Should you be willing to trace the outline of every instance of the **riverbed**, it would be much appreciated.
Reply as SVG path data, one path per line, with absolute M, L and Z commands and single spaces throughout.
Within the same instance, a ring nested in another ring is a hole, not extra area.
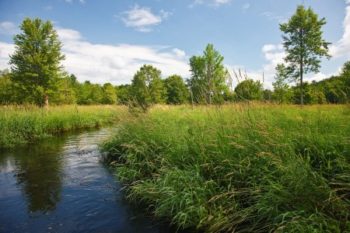
M 102 156 L 98 149 L 98 145 L 114 133 L 115 129 L 106 128 L 92 131 L 76 133 L 59 137 L 49 138 L 37 144 L 24 146 L 9 150 L 0 151 L 0 232 L 116 232 L 132 232 L 136 233 L 161 232 L 168 232 L 169 229 L 162 224 L 157 223 L 144 214 L 142 210 L 134 206 L 130 206 L 123 198 L 122 186 L 115 178 L 113 174 L 102 160 Z

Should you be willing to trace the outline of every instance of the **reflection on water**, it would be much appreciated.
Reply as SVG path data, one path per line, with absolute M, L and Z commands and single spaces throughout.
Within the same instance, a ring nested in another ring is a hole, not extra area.
M 45 212 L 55 210 L 56 204 L 60 199 L 62 184 L 62 163 L 61 156 L 56 156 L 62 151 L 62 142 L 50 140 L 50 144 L 46 144 L 40 148 L 36 147 L 16 153 L 15 174 L 18 183 L 21 187 L 26 197 L 28 205 L 28 211 L 32 212 L 41 211 Z
M 51 138 L 39 144 L 14 149 L 0 152 L 0 232 L 165 232 L 169 230 L 156 224 L 142 214 L 129 207 L 123 200 L 122 195 L 119 191 L 121 187 L 115 180 L 113 176 L 100 162 L 101 156 L 98 150 L 98 144 L 111 134 L 111 129 L 100 130 L 57 138 Z

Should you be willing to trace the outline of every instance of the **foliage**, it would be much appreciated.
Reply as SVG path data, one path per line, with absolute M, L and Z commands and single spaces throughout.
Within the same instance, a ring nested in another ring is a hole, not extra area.
M 275 81 L 273 84 L 274 91 L 273 95 L 273 99 L 279 103 L 291 103 L 292 93 L 286 81 L 288 78 L 288 71 L 284 64 L 279 64 L 276 66 L 276 70 Z
M 57 80 L 61 70 L 60 62 L 65 58 L 61 53 L 61 44 L 51 22 L 49 21 L 43 21 L 39 18 L 33 19 L 25 18 L 20 27 L 22 32 L 14 37 L 15 51 L 10 57 L 11 70 L 12 74 L 11 77 L 17 88 L 23 94 L 21 97 L 34 103 L 41 105 L 47 105 L 49 92 L 56 89 Z
M 228 78 L 228 72 L 223 63 L 224 57 L 216 50 L 212 44 L 208 44 L 205 49 L 203 56 L 194 56 L 190 58 L 191 73 L 192 73 L 191 77 L 188 81 L 189 89 L 190 87 L 193 97 L 194 101 L 198 103 L 205 103 L 209 104 L 214 103 L 220 103 L 224 101 L 224 94 L 228 89 L 226 82 Z
M 132 82 L 130 92 L 134 102 L 137 106 L 142 108 L 143 110 L 147 110 L 147 108 L 153 104 L 161 103 L 165 103 L 165 89 L 163 83 L 161 79 L 161 71 L 157 69 L 150 65 L 143 65 L 140 69 L 134 76 Z
M 325 57 L 329 58 L 328 49 L 329 43 L 322 38 L 322 26 L 326 24 L 326 18 L 318 19 L 318 15 L 310 8 L 306 9 L 301 4 L 297 9 L 294 15 L 290 18 L 288 22 L 280 25 L 280 29 L 283 33 L 283 43 L 287 56 L 284 58 L 288 65 L 289 72 L 292 77 L 300 81 L 300 103 L 303 104 L 303 74 L 310 72 L 318 72 L 320 67 L 321 58 Z
M 263 96 L 263 89 L 262 85 L 260 81 L 255 81 L 251 79 L 248 79 L 241 82 L 236 86 L 235 91 L 237 100 L 262 100 Z
M 165 79 L 164 82 L 166 90 L 167 96 L 167 103 L 170 104 L 183 104 L 187 102 L 189 97 L 189 92 L 181 76 L 177 75 L 172 75 Z
M 116 104 L 117 100 L 116 90 L 115 89 L 112 84 L 108 83 L 107 83 L 103 85 L 103 94 L 102 103 L 105 104 Z
M 11 81 L 10 73 L 6 70 L 2 72 L 0 72 L 0 104 L 2 104 L 2 105 L 11 103 L 14 99 L 15 98 L 14 93 L 14 89 L 13 84 Z
M 120 85 L 115 87 L 118 101 L 119 104 L 122 104 L 127 105 L 130 99 L 130 85 L 128 84 L 124 85 Z

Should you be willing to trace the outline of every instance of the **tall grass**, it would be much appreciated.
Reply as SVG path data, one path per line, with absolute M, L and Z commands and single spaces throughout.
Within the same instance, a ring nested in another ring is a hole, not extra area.
M 146 204 L 155 216 L 169 221 L 180 229 L 188 228 L 208 232 L 350 232 L 350 108 L 346 106 L 310 106 L 301 108 L 296 106 L 247 105 L 232 105 L 220 107 L 197 107 L 192 110 L 188 107 L 160 107 L 152 109 L 148 114 L 123 123 L 118 134 L 103 146 L 117 165 L 116 170 L 117 175 L 127 188 L 127 197 L 133 202 Z
M 118 120 L 126 111 L 124 107 L 108 106 L 63 106 L 51 107 L 48 109 L 39 108 L 34 106 L 2 106 L 0 109 L 0 148 L 8 147 L 12 147 L 20 144 L 33 142 L 37 140 L 48 136 L 55 135 L 63 132 L 77 129 L 97 127 L 110 122 Z

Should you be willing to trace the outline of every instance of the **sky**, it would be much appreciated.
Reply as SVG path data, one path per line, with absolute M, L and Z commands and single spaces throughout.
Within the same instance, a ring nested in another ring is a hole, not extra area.
M 283 61 L 284 54 L 279 24 L 286 22 L 295 11 L 299 4 L 312 7 L 319 16 L 326 18 L 327 24 L 323 27 L 325 40 L 332 43 L 330 49 L 331 59 L 322 59 L 322 67 L 319 73 L 306 75 L 306 80 L 320 80 L 339 73 L 343 63 L 350 59 L 350 0 L 158 0 L 33 0 L 0 0 L 0 70 L 10 67 L 8 63 L 10 54 L 14 52 L 13 35 L 20 33 L 19 26 L 25 17 L 38 18 L 52 21 L 62 43 L 62 51 L 65 55 L 65 59 L 62 63 L 67 72 L 75 74 L 79 81 L 89 80 L 94 83 L 111 83 L 117 85 L 130 83 L 136 71 L 144 64 L 150 64 L 161 70 L 164 78 L 173 74 L 179 74 L 185 79 L 190 77 L 189 58 L 194 55 L 201 55 L 206 45 L 211 42 L 224 57 L 224 63 L 231 74 L 240 69 L 252 79 L 263 81 L 265 88 L 271 88 L 274 80 L 275 66 Z

